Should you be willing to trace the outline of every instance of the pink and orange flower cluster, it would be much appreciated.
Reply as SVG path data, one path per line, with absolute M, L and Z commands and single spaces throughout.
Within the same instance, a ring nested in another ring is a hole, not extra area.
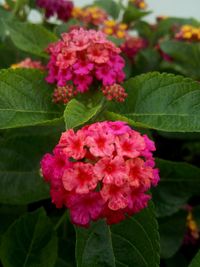
M 46 154 L 41 161 L 41 167 L 44 178 L 50 185 L 50 192 L 53 203 L 60 209 L 63 205 L 69 209 L 72 222 L 77 225 L 88 227 L 91 221 L 105 218 L 108 224 L 113 224 L 125 219 L 127 215 L 132 215 L 146 207 L 148 202 L 151 197 L 147 192 L 152 186 L 156 186 L 159 180 L 158 170 L 154 168 L 155 162 L 152 153 L 155 149 L 154 143 L 145 135 L 142 136 L 139 132 L 131 129 L 126 123 L 119 121 L 113 122 L 109 121 L 105 121 L 86 126 L 76 132 L 72 129 L 68 130 L 62 134 L 58 144 L 55 148 L 52 154 Z
M 64 87 L 70 84 L 72 84 L 78 92 L 83 93 L 90 89 L 88 88 L 93 85 L 97 89 L 96 81 L 100 81 L 100 85 L 107 86 L 111 86 L 116 83 L 121 83 L 125 77 L 123 70 L 125 63 L 123 59 L 119 54 L 122 51 L 114 45 L 111 41 L 107 40 L 105 35 L 100 31 L 81 29 L 74 29 L 67 33 L 62 34 L 62 39 L 55 43 L 51 44 L 48 48 L 48 52 L 50 55 L 50 60 L 47 66 L 49 71 L 48 76 L 46 79 L 49 83 L 57 83 L 57 87 Z

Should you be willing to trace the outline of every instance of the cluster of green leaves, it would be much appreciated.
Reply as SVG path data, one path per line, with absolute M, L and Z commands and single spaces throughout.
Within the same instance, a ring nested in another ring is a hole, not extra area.
M 1 152 L 0 173 L 0 260 L 4 267 L 75 267 L 133 267 L 159 267 L 161 258 L 163 266 L 172 267 L 181 263 L 183 267 L 198 267 L 200 263 L 199 252 L 189 265 L 191 255 L 187 260 L 183 255 L 181 249 L 186 229 L 186 211 L 183 207 L 195 197 L 199 198 L 200 186 L 200 171 L 195 160 L 199 155 L 200 109 L 200 85 L 196 80 L 200 79 L 199 66 L 200 50 L 198 42 L 194 44 L 174 41 L 170 39 L 172 26 L 187 24 L 198 26 L 198 22 L 194 20 L 170 18 L 160 21 L 155 30 L 141 18 L 149 13 L 130 6 L 126 7 L 112 0 L 95 1 L 95 4 L 101 6 L 115 19 L 123 13 L 123 21 L 138 31 L 139 35 L 148 40 L 149 46 L 138 54 L 134 65 L 126 59 L 126 73 L 129 78 L 123 85 L 129 95 L 124 103 L 106 103 L 98 93 L 89 93 L 82 97 L 70 101 L 66 107 L 55 106 L 51 101 L 52 87 L 45 82 L 45 74 L 38 70 L 10 69 L 10 65 L 28 56 L 46 63 L 48 59 L 45 49 L 49 43 L 56 41 L 61 33 L 77 22 L 73 20 L 58 26 L 45 22 L 41 25 L 32 24 L 26 21 L 24 12 L 35 4 L 31 1 L 18 0 L 14 6 L 12 1 L 7 1 L 11 8 L 10 12 L 0 8 L 0 53 L 1 57 L 0 68 L 0 148 Z M 66 212 L 62 210 L 58 211 L 49 202 L 49 188 L 40 175 L 40 161 L 44 153 L 51 152 L 63 130 L 71 128 L 78 128 L 85 124 L 101 120 L 120 120 L 125 121 L 138 130 L 152 135 L 158 145 L 157 160 L 161 180 L 158 186 L 152 190 L 152 202 L 143 211 L 119 224 L 108 227 L 103 220 L 92 224 L 89 229 L 73 228 Z M 188 153 L 174 160 L 173 154 L 175 149 L 172 144 L 169 156 L 165 152 L 166 146 L 159 148 L 161 139 L 163 143 L 180 142 L 180 151 Z M 154 46 L 159 42 L 162 50 L 175 60 L 172 62 L 164 63 Z M 199 206 L 194 207 L 194 215 L 200 227 Z M 165 70 L 172 74 L 155 72 Z M 111 39 L 119 45 L 119 39 Z M 176 75 L 181 74 L 187 77 Z

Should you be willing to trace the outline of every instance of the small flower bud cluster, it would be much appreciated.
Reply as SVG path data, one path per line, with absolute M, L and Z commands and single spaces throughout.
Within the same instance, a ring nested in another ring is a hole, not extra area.
M 84 127 L 76 132 L 72 129 L 68 130 L 62 134 L 58 144 L 55 148 L 52 154 L 45 154 L 41 162 L 41 167 L 44 178 L 50 185 L 50 191 L 51 197 L 57 208 L 65 206 L 69 209 L 72 222 L 77 225 L 88 227 L 91 221 L 97 220 L 104 217 L 109 225 L 126 219 L 126 215 L 133 215 L 146 207 L 151 196 L 147 192 L 152 186 L 156 186 L 159 180 L 158 170 L 154 168 L 155 162 L 152 153 L 155 149 L 154 143 L 145 135 L 142 136 L 139 132 L 132 130 L 126 123 L 119 121 L 114 122 L 108 121 L 103 122 L 98 122 Z
M 125 90 L 121 85 L 117 84 L 114 84 L 110 86 L 106 86 L 102 88 L 102 91 L 104 95 L 107 99 L 111 101 L 112 100 L 116 100 L 118 102 L 124 102 L 126 97 L 127 97 L 127 92 L 126 94 Z
M 62 87 L 58 87 L 54 90 L 53 97 L 53 102 L 59 104 L 57 103 L 62 103 L 67 104 L 75 95 L 76 97 L 77 92 L 73 86 L 71 85 L 67 85 Z
M 71 15 L 73 7 L 73 2 L 72 2 L 68 0 L 37 0 L 37 2 L 36 2 L 39 7 L 44 9 L 46 18 L 50 18 L 52 16 L 57 15 L 57 18 L 63 21 L 68 21 L 71 17 Z

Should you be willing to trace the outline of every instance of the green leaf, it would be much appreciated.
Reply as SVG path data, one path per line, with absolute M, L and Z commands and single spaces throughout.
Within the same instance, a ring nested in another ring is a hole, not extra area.
M 109 229 L 103 220 L 93 224 L 91 228 L 85 229 L 77 228 L 77 246 L 76 250 L 77 264 L 78 267 L 103 267 L 123 267 L 121 266 L 131 267 L 135 266 L 142 267 L 159 267 L 159 238 L 156 219 L 151 205 L 150 207 L 144 210 L 138 214 L 118 224 L 114 225 Z
M 57 109 L 53 104 L 51 98 L 51 88 L 44 80 L 44 74 L 37 70 L 18 69 L 16 70 L 8 69 L 6 70 L 1 70 L 0 73 L 0 129 L 5 129 L 10 128 L 21 127 L 40 124 L 59 117 L 61 116 Z
M 113 247 L 116 260 L 116 267 L 131 267 L 135 266 L 142 267 L 159 267 L 159 238 L 157 222 L 156 221 L 153 207 L 151 205 L 139 213 L 120 223 L 112 226 L 111 228 Z
M 119 38 L 112 36 L 108 36 L 107 39 L 114 43 L 118 46 L 120 46 L 123 42 L 124 44 L 125 39 L 123 38 Z
M 58 258 L 56 262 L 56 265 L 53 267 L 71 267 L 74 266 L 60 258 Z
M 44 127 L 32 128 L 21 131 L 14 130 L 11 134 L 9 130 L 5 132 L 5 136 L 0 143 L 0 152 L 1 156 L 0 167 L 0 203 L 18 205 L 27 204 L 49 198 L 49 188 L 40 175 L 39 171 L 40 169 L 40 161 L 43 155 L 49 151 L 50 153 L 58 140 L 61 130 L 57 127 L 53 126 L 52 128 Z
M 81 26 L 81 22 L 80 22 L 77 20 L 73 18 L 71 19 L 67 22 L 62 24 L 55 27 L 54 32 L 55 32 L 57 36 L 59 36 L 64 32 L 68 32 L 70 28 L 71 27 L 77 25 Z
M 125 102 L 120 104 L 110 103 L 110 111 L 117 113 L 121 116 L 126 118 L 130 121 L 139 123 L 148 128 L 172 132 L 200 132 L 200 84 L 192 80 L 170 74 L 160 74 L 155 72 L 142 75 L 130 79 L 123 84 L 128 96 Z
M 190 264 L 189 267 L 199 267 L 200 265 L 200 251 L 199 251 L 194 258 Z
M 186 218 L 187 214 L 186 211 L 179 211 L 179 212 L 171 216 L 162 218 L 159 219 L 159 230 L 160 234 L 161 250 L 161 258 L 169 258 L 171 257 L 178 251 L 182 244 L 186 228 Z
M 0 243 L 1 241 L 2 236 L 4 233 L 13 222 L 15 220 L 21 216 L 21 215 L 25 213 L 27 209 L 26 206 L 22 206 L 4 205 L 0 205 L 0 215 L 1 219 L 0 228 Z
M 178 211 L 183 205 L 187 203 L 188 200 L 191 196 L 198 195 L 200 190 L 200 169 L 192 165 L 186 163 L 178 162 L 173 162 L 165 160 L 157 159 L 157 166 L 160 171 L 160 175 L 161 179 L 158 185 L 155 189 L 152 189 L 153 198 L 156 210 L 158 216 L 165 216 L 170 215 Z
M 46 266 L 50 267 L 54 267 L 55 262 L 57 257 L 57 239 L 56 234 L 50 221 L 46 215 L 44 209 L 40 209 L 32 213 L 27 214 L 19 219 L 10 226 L 8 230 L 3 237 L 1 246 L 0 251 L 1 260 L 4 267 L 42 267 Z
M 196 222 L 197 223 L 199 228 L 200 228 L 200 205 L 193 207 L 192 214 L 193 212 L 193 217 Z
M 75 245 L 71 242 L 73 242 L 71 237 L 67 236 L 66 239 L 66 240 L 59 238 L 58 247 L 58 259 L 57 259 L 55 267 L 76 267 L 74 253 L 75 249 Z
M 1 55 L 0 68 L 9 68 L 11 65 L 21 61 L 22 60 L 27 57 L 27 53 L 23 52 L 24 51 L 19 51 L 14 45 L 10 39 L 11 38 L 7 38 L 4 42 L 0 43 L 0 53 Z
M 160 57 L 159 53 L 155 49 L 147 48 L 145 49 L 143 49 L 137 54 L 135 62 L 135 67 L 134 65 L 135 70 L 134 71 L 140 74 L 141 73 L 143 73 L 158 70 L 159 68 L 160 61 Z
M 115 267 L 115 260 L 112 246 L 111 235 L 109 227 L 105 223 L 104 221 L 98 221 L 97 223 L 93 223 L 91 227 L 87 229 L 76 227 L 76 255 L 77 267 L 103 267 L 101 266 L 110 267 Z
M 120 11 L 120 6 L 116 1 L 112 0 L 106 1 L 108 0 L 96 0 L 94 3 L 94 5 L 98 6 L 105 10 L 110 15 L 115 19 L 117 19 L 119 15 Z
M 94 117 L 96 115 L 97 115 L 101 108 L 101 106 L 100 104 L 94 107 L 90 108 L 87 107 L 83 104 L 75 99 L 72 99 L 68 104 L 64 112 L 64 117 L 66 128 L 67 129 L 74 128 L 84 124 Z
M 44 57 L 48 57 L 44 50 L 48 47 L 49 43 L 56 42 L 57 38 L 53 33 L 49 31 L 45 28 L 40 25 L 33 24 L 27 23 L 22 23 L 14 21 L 9 21 L 5 22 L 4 22 L 10 34 L 10 36 L 14 44 L 20 49 L 26 52 Z
M 124 13 L 123 20 L 124 23 L 130 23 L 139 19 L 151 13 L 152 12 L 142 11 L 135 7 L 131 5 L 132 6 L 128 6 Z
M 139 36 L 146 39 L 151 40 L 153 32 L 152 31 L 151 25 L 144 21 L 140 20 L 136 22 L 134 26 L 134 30 L 135 28 L 139 34 Z
M 198 43 L 191 43 L 172 40 L 168 40 L 170 41 L 164 41 L 160 43 L 160 46 L 163 52 L 167 54 L 172 57 L 173 61 L 171 62 L 165 62 L 165 66 L 163 63 L 163 67 L 171 68 L 185 75 L 195 79 L 200 79 L 200 60 L 199 62 L 200 54 L 200 44 Z
M 165 263 L 166 267 L 175 267 L 179 266 L 184 267 L 188 267 L 188 263 L 186 258 L 184 254 L 180 252 L 178 252 L 175 256 L 169 259 L 165 260 Z

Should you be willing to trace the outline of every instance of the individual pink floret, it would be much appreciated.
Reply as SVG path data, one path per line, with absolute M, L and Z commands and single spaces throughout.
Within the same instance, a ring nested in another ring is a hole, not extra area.
M 72 129 L 70 130 L 63 133 L 59 142 L 59 144 L 62 148 L 63 146 L 63 153 L 64 153 L 69 156 L 67 157 L 72 157 L 75 159 L 82 159 L 85 155 L 86 151 L 84 148 L 85 143 L 84 142 L 84 136 L 79 131 L 76 135 Z
M 110 134 L 105 134 L 102 130 L 101 132 L 97 132 L 92 135 L 93 136 L 88 136 L 86 140 L 86 144 L 88 145 L 91 155 L 92 154 L 96 157 L 112 156 L 114 149 L 114 136 Z
M 118 121 L 114 122 L 108 121 L 104 121 L 85 126 L 81 129 L 77 131 L 70 129 L 62 133 L 59 143 L 54 150 L 53 154 L 46 154 L 41 161 L 41 165 L 42 173 L 46 182 L 50 183 L 50 193 L 52 201 L 58 209 L 65 206 L 69 209 L 72 222 L 77 225 L 81 226 L 88 227 L 91 221 L 101 218 L 105 218 L 108 224 L 113 224 L 125 219 L 127 215 L 131 216 L 146 207 L 151 196 L 146 193 L 152 186 L 156 186 L 159 180 L 159 174 L 158 169 L 154 168 L 155 162 L 151 151 L 155 150 L 155 145 L 146 135 L 142 136 L 140 133 L 133 130 L 124 122 Z
M 153 179 L 153 170 L 151 167 L 147 167 L 144 165 L 144 161 L 140 158 L 134 158 L 136 159 L 131 159 L 126 161 L 127 167 L 128 169 L 129 185 L 135 189 L 136 190 L 140 190 L 147 191 L 151 187 L 151 183 Z
M 102 189 L 100 192 L 103 199 L 108 202 L 108 208 L 110 208 L 112 210 L 118 210 L 123 209 L 128 206 L 129 201 L 130 189 L 128 185 L 129 184 L 126 184 L 122 186 L 119 187 L 113 184 L 104 184 Z
M 127 157 L 132 158 L 138 157 L 143 149 L 144 151 L 145 145 L 144 138 L 137 132 L 132 130 L 125 134 L 121 136 L 116 139 L 116 146 L 118 154 L 118 155 Z M 133 141 L 134 139 L 134 143 Z
M 92 164 L 80 162 L 73 163 L 73 167 L 66 170 L 64 172 L 62 179 L 64 187 L 67 191 L 71 191 L 73 190 L 77 193 L 81 194 L 85 194 L 92 190 L 96 188 L 98 180 L 98 178 L 94 175 L 93 168 Z
M 103 158 L 96 163 L 94 167 L 94 172 L 99 179 L 100 180 L 104 179 L 103 180 L 103 183 L 106 184 L 114 184 L 118 186 L 120 186 L 124 184 L 127 180 L 128 178 L 128 174 L 125 162 L 122 157 L 117 156 L 116 157 L 112 159 L 113 158 L 105 157 Z
M 67 204 L 70 210 L 70 214 L 72 222 L 73 223 L 80 226 L 88 227 L 90 223 L 92 220 L 94 221 L 100 218 L 104 206 L 104 202 L 99 192 L 91 192 L 87 194 L 75 194 L 68 197 Z

